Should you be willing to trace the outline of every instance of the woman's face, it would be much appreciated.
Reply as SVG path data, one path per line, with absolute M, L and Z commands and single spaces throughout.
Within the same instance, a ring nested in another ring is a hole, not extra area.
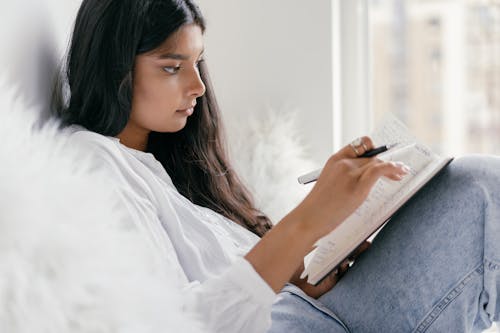
M 175 33 L 165 40 L 161 46 L 147 53 L 141 54 L 136 57 L 133 75 L 133 91 L 131 115 L 127 126 L 128 130 L 132 130 L 137 135 L 142 132 L 147 134 L 151 131 L 160 132 L 175 132 L 181 130 L 186 125 L 187 119 L 192 113 L 196 103 L 196 99 L 204 94 L 205 88 L 198 71 L 198 63 L 201 59 L 204 47 L 201 27 L 193 24 L 183 26 Z

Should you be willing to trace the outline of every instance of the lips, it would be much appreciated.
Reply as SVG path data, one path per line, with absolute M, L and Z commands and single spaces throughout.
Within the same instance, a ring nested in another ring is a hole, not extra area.
M 192 108 L 194 107 L 182 110 L 177 110 L 178 113 L 181 113 L 188 116 L 192 115 L 194 112 L 194 108 Z
M 195 102 L 191 104 L 191 106 L 177 110 L 177 112 L 181 113 L 185 113 L 189 115 L 193 114 L 194 110 L 195 105 L 196 107 L 196 102 Z
M 181 108 L 181 110 L 194 109 L 195 105 L 196 107 L 197 102 L 195 101 L 193 102 L 189 105 L 183 108 Z

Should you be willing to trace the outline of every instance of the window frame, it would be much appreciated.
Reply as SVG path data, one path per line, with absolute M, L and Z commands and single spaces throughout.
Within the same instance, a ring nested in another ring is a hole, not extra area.
M 369 45 L 370 39 L 369 0 L 334 0 L 332 4 L 332 37 L 333 101 L 333 145 L 336 151 L 355 138 L 370 133 L 373 126 L 371 80 L 371 53 Z

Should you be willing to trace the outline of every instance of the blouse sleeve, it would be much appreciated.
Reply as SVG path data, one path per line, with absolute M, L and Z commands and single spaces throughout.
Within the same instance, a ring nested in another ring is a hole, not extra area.
M 266 332 L 271 323 L 271 308 L 276 296 L 274 292 L 258 274 L 250 263 L 241 257 L 225 272 L 221 275 L 201 283 L 192 283 L 188 286 L 185 305 L 188 310 L 198 314 L 213 332 Z
M 92 140 L 85 138 L 85 140 L 77 139 L 79 145 L 86 145 L 98 164 L 99 169 L 103 169 L 104 175 L 117 192 L 118 204 L 141 230 L 146 233 L 155 248 L 159 249 L 164 260 L 169 274 L 175 276 L 176 280 L 184 286 L 184 300 L 183 309 L 195 315 L 210 332 L 224 333 L 244 332 L 242 333 L 265 332 L 271 325 L 271 308 L 276 296 L 274 292 L 255 270 L 251 264 L 243 258 L 239 258 L 230 265 L 220 275 L 212 277 L 202 282 L 198 281 L 189 281 L 180 264 L 172 242 L 162 226 L 155 208 L 151 201 L 145 199 L 136 188 L 138 184 L 132 184 L 127 181 L 127 177 L 120 161 L 120 156 L 113 152 L 113 147 L 102 142 L 103 138 Z
M 169 275 L 175 274 L 179 282 L 184 286 L 184 302 L 183 307 L 187 312 L 195 315 L 210 332 L 224 333 L 235 332 L 249 333 L 266 332 L 271 323 L 271 308 L 276 296 L 274 292 L 255 270 L 248 261 L 240 257 L 218 276 L 212 277 L 202 282 L 196 281 L 189 282 L 179 262 L 171 241 L 166 232 L 162 229 L 161 224 L 153 209 L 144 201 L 138 200 L 131 195 L 125 195 L 122 202 L 129 212 L 137 225 L 145 231 L 156 247 L 162 252 L 166 262 Z

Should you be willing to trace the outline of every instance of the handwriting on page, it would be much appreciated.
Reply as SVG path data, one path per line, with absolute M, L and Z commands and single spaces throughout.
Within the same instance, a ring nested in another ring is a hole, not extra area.
M 374 142 L 375 146 L 398 143 L 401 145 L 406 145 L 415 142 L 417 142 L 416 138 L 409 134 L 404 124 L 403 124 L 396 118 L 392 116 L 387 116 L 383 124 L 376 132 L 371 135 L 371 137 Z

